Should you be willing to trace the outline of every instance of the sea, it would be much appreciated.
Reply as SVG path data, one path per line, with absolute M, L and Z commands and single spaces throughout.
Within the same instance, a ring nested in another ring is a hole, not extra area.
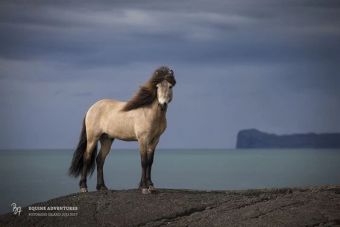
M 329 185 L 340 185 L 340 149 L 232 149 L 228 150 L 202 149 L 158 149 L 155 154 L 152 172 L 152 179 L 156 188 L 207 190 L 231 190 L 288 187 L 299 187 Z M 74 150 L 0 150 L 0 215 L 12 211 L 11 203 L 21 207 L 78 192 L 78 185 L 79 179 L 71 178 L 67 175 Z M 126 150 L 112 149 L 107 157 L 104 167 L 104 175 L 106 186 L 111 190 L 132 189 L 137 188 L 141 175 L 140 155 L 138 150 Z M 95 191 L 96 181 L 96 172 L 88 180 L 88 191 Z

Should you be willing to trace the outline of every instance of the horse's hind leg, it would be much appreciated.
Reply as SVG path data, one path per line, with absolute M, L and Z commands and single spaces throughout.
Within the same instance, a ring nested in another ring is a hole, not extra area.
M 87 175 L 89 171 L 88 168 L 90 164 L 91 160 L 91 156 L 94 151 L 96 148 L 98 140 L 88 140 L 87 142 L 87 146 L 86 150 L 84 154 L 83 161 L 83 165 L 81 173 L 81 178 L 79 184 L 80 188 L 80 192 L 87 192 Z
M 103 138 L 100 139 L 101 147 L 99 154 L 98 154 L 96 159 L 97 165 L 97 184 L 96 189 L 99 190 L 106 190 L 109 189 L 105 186 L 103 174 L 103 167 L 105 160 L 106 157 L 110 150 L 112 143 L 114 139 L 106 138 L 101 137 Z

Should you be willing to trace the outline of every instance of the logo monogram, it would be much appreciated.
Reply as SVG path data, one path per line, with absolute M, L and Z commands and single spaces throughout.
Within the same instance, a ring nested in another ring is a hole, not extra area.
M 21 211 L 22 213 L 21 207 L 17 207 L 16 204 L 17 203 L 12 203 L 11 205 L 13 208 L 13 213 L 16 215 L 20 216 Z

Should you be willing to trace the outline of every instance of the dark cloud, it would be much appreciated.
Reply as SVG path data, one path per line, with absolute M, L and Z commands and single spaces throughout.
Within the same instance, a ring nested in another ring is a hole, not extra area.
M 85 65 L 108 64 L 123 64 L 129 62 L 141 61 L 145 59 L 153 61 L 160 55 L 168 59 L 173 59 L 179 62 L 188 61 L 199 62 L 230 61 L 247 58 L 265 61 L 270 60 L 286 60 L 291 57 L 306 58 L 327 54 L 332 59 L 339 57 L 339 47 L 335 45 L 340 35 L 338 30 L 340 18 L 338 10 L 326 7 L 318 8 L 311 2 L 312 7 L 302 1 L 299 5 L 292 1 L 288 1 L 284 4 L 273 1 L 241 1 L 236 3 L 217 1 L 213 4 L 208 4 L 204 1 L 200 1 L 195 4 L 190 3 L 182 3 L 178 6 L 174 3 L 158 4 L 154 2 L 143 5 L 136 2 L 118 2 L 112 3 L 105 1 L 93 3 L 92 1 L 70 2 L 49 1 L 45 2 L 27 1 L 29 2 L 7 2 L 2 6 L 1 29 L 2 57 L 12 59 L 51 59 L 55 61 L 69 61 Z M 334 5 L 333 1 L 328 1 L 320 5 Z

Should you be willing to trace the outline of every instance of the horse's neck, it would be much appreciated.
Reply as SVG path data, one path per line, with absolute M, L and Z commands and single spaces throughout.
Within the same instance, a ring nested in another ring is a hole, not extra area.
M 157 98 L 147 109 L 148 119 L 153 122 L 159 122 L 166 121 L 166 111 L 161 111 L 159 107 L 158 108 L 158 103 Z

